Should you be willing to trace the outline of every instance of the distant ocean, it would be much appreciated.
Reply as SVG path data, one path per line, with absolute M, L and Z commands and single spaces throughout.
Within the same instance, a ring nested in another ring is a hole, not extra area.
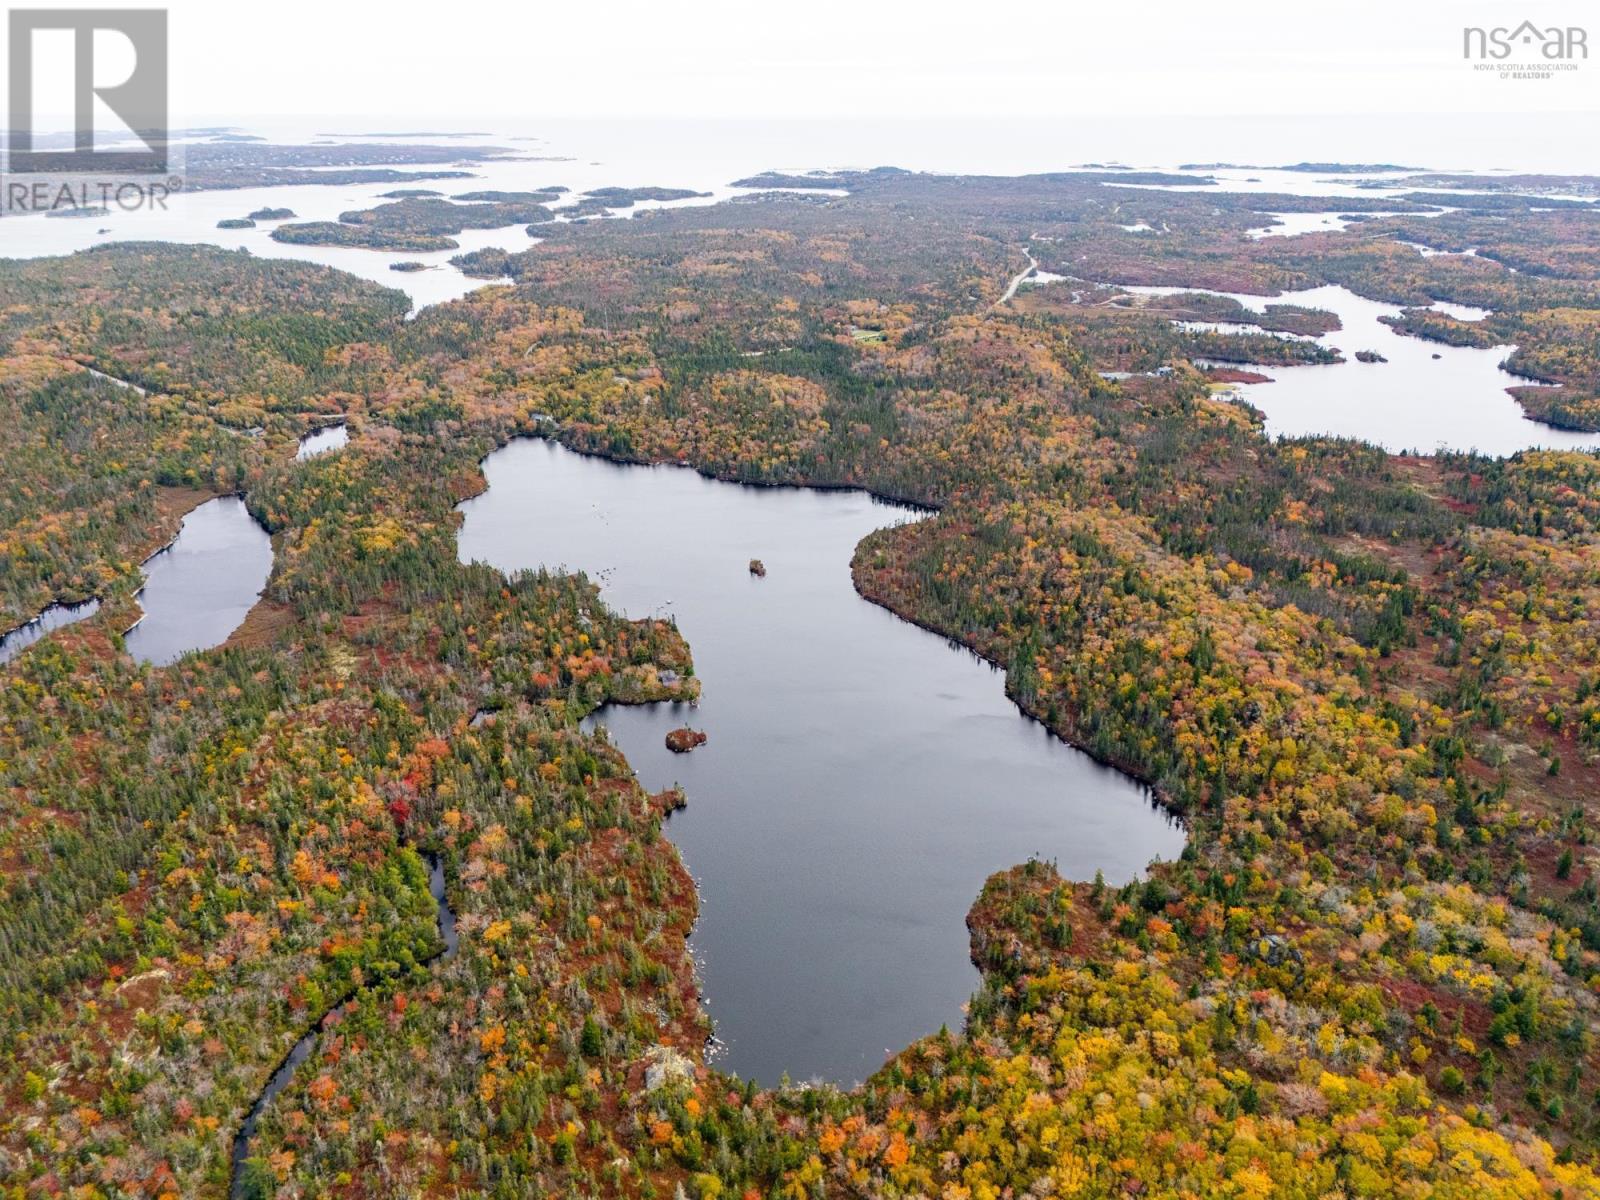
M 481 117 L 464 119 L 341 117 L 316 118 L 212 117 L 189 120 L 192 125 L 238 125 L 277 141 L 372 132 L 476 132 L 488 138 L 539 137 L 543 152 L 614 161 L 623 159 L 666 184 L 685 173 L 725 183 L 734 175 L 772 168 L 833 168 L 893 165 L 915 170 L 1012 174 L 1055 170 L 1096 161 L 1147 167 L 1216 162 L 1269 166 L 1307 161 L 1384 162 L 1435 169 L 1600 174 L 1593 113 L 1545 114 L 1509 113 L 1399 114 L 1381 116 L 1075 117 L 951 120 L 658 120 Z

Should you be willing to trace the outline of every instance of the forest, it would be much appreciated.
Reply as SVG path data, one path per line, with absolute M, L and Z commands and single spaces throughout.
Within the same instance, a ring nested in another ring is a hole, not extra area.
M 337 222 L 319 221 L 278 225 L 271 234 L 275 240 L 289 243 L 356 246 L 378 250 L 423 251 L 459 248 L 451 236 L 469 229 L 491 229 L 518 224 L 538 224 L 552 220 L 552 212 L 542 201 L 556 198 L 557 193 L 529 193 L 530 199 L 467 201 L 454 201 L 431 194 L 393 195 L 400 197 L 375 208 L 342 212 Z
M 1227 322 L 1238 311 L 1198 297 L 1142 297 L 1094 282 L 1275 292 L 1327 282 L 1407 307 L 1404 332 L 1442 342 L 1458 334 L 1413 311 L 1437 299 L 1486 307 L 1581 422 L 1596 378 L 1595 214 L 1496 194 L 1291 239 L 1247 236 L 1308 197 L 1119 189 L 1115 171 L 1000 179 L 871 172 L 796 177 L 847 196 L 783 194 L 548 226 L 526 251 L 468 256 L 503 282 L 405 320 L 406 296 L 321 268 L 187 247 L 130 246 L 0 267 L 0 399 L 8 415 L 0 601 L 14 624 L 54 599 L 99 596 L 103 610 L 0 665 L 0 1173 L 7 1196 L 905 1197 L 975 1200 L 1057 1196 L 1600 1196 L 1600 879 L 1587 802 L 1600 793 L 1600 455 L 1415 456 L 1331 438 L 1274 439 L 1196 363 L 1316 360 L 1268 331 L 1184 331 L 1173 320 Z M 697 896 L 662 821 L 693 794 L 643 792 L 617 751 L 580 724 L 600 703 L 695 695 L 693 649 L 668 622 L 623 620 L 585 577 L 460 565 L 454 505 L 482 488 L 481 457 L 519 434 L 628 462 L 682 462 L 721 479 L 859 487 L 938 510 L 865 539 L 851 567 L 860 594 L 999 663 L 1015 702 L 1066 738 L 1151 784 L 1190 833 L 1184 856 L 1121 888 L 1028 862 L 997 871 L 967 920 L 982 981 L 961 1028 L 929 1030 L 859 1087 L 754 1087 L 707 1064 L 708 1020 L 686 945 Z M 238 491 L 273 535 L 275 569 L 261 602 L 228 644 L 157 670 L 121 649 L 141 549 L 166 538 L 192 497 Z M 246 1112 L 292 1044 L 323 1020 L 313 1051 L 265 1114 L 237 1178 L 229 1154 Z M 338 414 L 353 430 L 342 452 L 296 463 L 295 437 Z M 460 950 L 442 949 L 426 863 L 441 860 Z M 1283 333 L 1324 330 L 1332 314 L 1281 306 L 1266 319 Z M 1077 280 L 1001 298 L 1028 264 Z M 1427 209 L 1382 197 L 1338 211 Z

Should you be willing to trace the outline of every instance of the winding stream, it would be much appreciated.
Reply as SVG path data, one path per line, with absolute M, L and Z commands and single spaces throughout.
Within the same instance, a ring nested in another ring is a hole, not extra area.
M 750 487 L 712 481 L 684 468 L 625 466 L 577 454 L 550 442 L 520 439 L 485 460 L 488 491 L 464 504 L 459 554 L 510 571 L 547 565 L 588 571 L 609 604 L 635 618 L 672 614 L 690 643 L 704 691 L 699 706 L 610 707 L 597 716 L 650 790 L 682 782 L 689 805 L 666 826 L 700 888 L 701 914 L 691 941 L 716 1027 L 718 1065 L 764 1084 L 819 1078 L 848 1085 L 869 1075 L 891 1053 L 946 1024 L 956 1029 L 979 978 L 969 959 L 965 916 L 989 874 L 1036 856 L 1055 859 L 1067 877 L 1125 882 L 1156 858 L 1175 858 L 1185 837 L 1136 781 L 1093 761 L 1021 714 L 1003 693 L 1003 674 L 976 657 L 858 597 L 848 567 L 860 538 L 882 526 L 918 519 L 918 514 L 856 492 Z M 685 723 L 710 735 L 708 743 L 687 756 L 669 753 L 664 734 Z M 765 561 L 765 579 L 747 569 L 754 557 Z
M 234 1138 L 230 1158 L 230 1196 L 235 1200 L 242 1200 L 245 1194 L 245 1165 L 251 1156 L 251 1143 L 257 1132 L 261 1118 L 274 1099 L 287 1087 L 298 1067 L 308 1059 L 325 1029 L 335 1016 L 343 1013 L 352 1002 L 348 1000 L 329 1009 L 292 1047 L 270 1077 L 266 1086 L 252 1105 Z M 438 932 L 443 943 L 442 949 L 423 961 L 423 966 L 448 961 L 459 949 L 455 917 L 447 902 L 444 864 L 440 857 L 430 854 L 425 856 L 429 864 L 429 890 L 436 904 Z

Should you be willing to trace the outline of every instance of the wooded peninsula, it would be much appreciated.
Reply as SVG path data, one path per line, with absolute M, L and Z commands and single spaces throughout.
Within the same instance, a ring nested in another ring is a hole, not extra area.
M 1217 363 L 1321 371 L 1332 312 L 1123 290 L 1157 284 L 1263 296 L 1331 283 L 1404 309 L 1397 330 L 1438 345 L 1512 345 L 1528 414 L 1571 430 L 1600 430 L 1600 223 L 1592 206 L 1430 177 L 1433 191 L 1340 200 L 1270 193 L 1136 188 L 1136 173 L 1089 171 L 1009 178 L 875 171 L 757 178 L 738 201 L 540 225 L 536 245 L 466 256 L 494 284 L 408 318 L 408 296 L 326 268 L 189 245 L 119 244 L 63 258 L 0 262 L 0 630 L 59 602 L 98 598 L 101 608 L 0 665 L 0 1179 L 6 1197 L 348 1196 L 757 1197 L 1600 1197 L 1600 860 L 1587 826 L 1600 786 L 1600 454 L 1396 454 L 1349 439 L 1270 438 Z M 937 511 L 866 538 L 851 567 L 861 595 L 1000 664 L 1015 702 L 1063 737 L 1150 784 L 1189 830 L 1183 856 L 1122 887 L 1065 878 L 1038 860 L 998 871 L 976 897 L 967 923 L 982 982 L 964 1022 L 900 1049 L 861 1087 L 756 1087 L 707 1065 L 708 1020 L 687 946 L 697 894 L 662 821 L 693 794 L 644 791 L 617 750 L 580 723 L 601 705 L 694 695 L 693 648 L 667 620 L 624 620 L 583 576 L 459 563 L 455 505 L 483 488 L 482 457 L 521 434 L 625 462 L 681 463 L 723 480 L 861 488 Z M 143 558 L 204 498 L 241 493 L 275 546 L 268 590 L 227 644 L 154 669 L 124 653 Z M 479 220 L 541 221 L 556 194 L 485 194 L 464 204 L 411 196 L 327 223 L 358 243 L 431 250 Z M 292 1046 L 322 1021 L 315 1047 L 263 1114 L 236 1175 L 230 1155 L 246 1114 Z M 1345 229 L 1249 237 L 1286 213 L 1348 215 Z M 337 419 L 352 432 L 343 450 L 296 462 L 298 438 Z M 459 948 L 448 956 L 428 876 L 439 861 Z M 594 210 L 684 194 L 651 188 L 588 194 Z M 1489 309 L 1477 323 L 1450 316 L 1437 302 Z

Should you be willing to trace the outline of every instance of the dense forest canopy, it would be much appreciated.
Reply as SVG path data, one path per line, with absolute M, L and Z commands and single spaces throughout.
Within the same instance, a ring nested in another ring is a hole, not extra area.
M 1531 372 L 1556 383 L 1562 421 L 1594 429 L 1600 228 L 1590 208 L 1453 192 L 1443 217 L 1430 200 L 1337 202 L 1340 213 L 1400 213 L 1291 239 L 1247 235 L 1315 198 L 1132 189 L 1113 171 L 1004 179 L 878 171 L 798 179 L 848 196 L 784 194 L 556 226 L 527 252 L 468 255 L 467 266 L 508 281 L 404 321 L 405 296 L 323 269 L 189 247 L 129 246 L 0 267 L 0 400 L 6 415 L 0 603 L 13 624 L 55 598 L 102 597 L 102 610 L 0 668 L 0 1177 L 13 1195 L 224 1195 L 242 1117 L 292 1043 L 323 1020 L 314 1050 L 264 1116 L 237 1184 L 242 1195 L 723 1196 L 1600 1196 L 1600 892 L 1588 822 L 1600 785 L 1600 457 L 1575 453 L 1403 456 L 1335 438 L 1268 440 L 1254 411 L 1218 395 L 1195 359 L 1246 362 L 1296 342 L 1257 333 L 1186 333 L 1171 322 L 1230 315 L 1197 297 L 1144 305 L 1110 284 L 1161 283 L 1270 294 L 1327 282 L 1407 307 L 1405 333 L 1449 342 L 1455 325 L 1411 312 L 1439 299 L 1484 307 Z M 681 462 L 730 480 L 858 486 L 939 510 L 866 539 L 852 564 L 862 594 L 1004 665 L 1010 695 L 1055 730 L 1153 784 L 1189 824 L 1187 852 L 1122 889 L 1022 863 L 991 878 L 968 919 L 983 982 L 962 1030 L 931 1031 L 858 1089 L 750 1087 L 705 1065 L 706 1020 L 685 946 L 696 895 L 660 824 L 681 794 L 645 795 L 617 752 L 579 724 L 600 703 L 693 695 L 692 650 L 670 625 L 610 614 L 587 579 L 459 564 L 454 504 L 481 487 L 480 457 L 530 432 L 620 460 Z M 198 497 L 238 490 L 274 535 L 275 570 L 261 603 L 226 646 L 151 670 L 121 652 L 140 557 Z M 294 438 L 337 413 L 354 431 L 343 452 L 295 463 Z M 442 860 L 461 949 L 442 959 L 425 863 Z M 1281 306 L 1267 322 L 1285 332 L 1326 330 L 1331 313 Z M 1031 262 L 1085 285 L 1006 290 Z

